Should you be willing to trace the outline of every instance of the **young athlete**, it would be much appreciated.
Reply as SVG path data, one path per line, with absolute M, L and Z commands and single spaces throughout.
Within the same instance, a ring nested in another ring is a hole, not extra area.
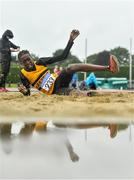
M 82 72 L 97 71 L 109 71 L 113 73 L 115 73 L 119 71 L 118 62 L 117 58 L 115 56 L 108 54 L 108 58 L 107 60 L 109 65 L 107 66 L 96 65 L 90 64 L 77 64 L 71 65 L 63 70 L 61 72 L 59 75 L 55 73 L 50 73 L 49 70 L 48 65 L 52 64 L 53 63 L 61 61 L 65 59 L 66 59 L 73 44 L 78 35 L 80 34 L 78 30 L 73 30 L 70 34 L 69 40 L 66 47 L 61 55 L 56 57 L 44 57 L 35 62 L 34 61 L 29 52 L 30 51 L 24 50 L 20 52 L 19 51 L 18 57 L 19 61 L 23 67 L 23 69 L 21 69 L 20 76 L 22 83 L 18 88 L 20 92 L 24 95 L 30 95 L 30 85 L 42 92 L 48 95 L 57 94 L 61 94 L 68 95 L 71 93 L 71 89 L 69 89 L 69 85 L 72 79 L 74 73 L 82 71 Z M 81 95 L 89 95 L 84 93 L 86 92 L 79 91 L 78 93 Z

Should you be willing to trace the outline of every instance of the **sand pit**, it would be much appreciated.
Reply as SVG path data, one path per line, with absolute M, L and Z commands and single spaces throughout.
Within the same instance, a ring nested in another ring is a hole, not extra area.
M 89 117 L 100 117 L 98 116 L 108 117 L 110 116 L 130 118 L 134 119 L 134 93 L 102 93 L 101 95 L 97 95 L 90 97 L 78 97 L 74 95 L 75 96 L 59 96 L 57 95 L 47 96 L 41 93 L 33 93 L 31 96 L 27 97 L 22 95 L 18 92 L 9 92 L 7 93 L 0 93 L 0 116 L 11 117 L 17 116 L 22 117 L 42 117 L 46 118 L 50 117 L 54 118 L 55 117 L 78 117 L 82 118 Z

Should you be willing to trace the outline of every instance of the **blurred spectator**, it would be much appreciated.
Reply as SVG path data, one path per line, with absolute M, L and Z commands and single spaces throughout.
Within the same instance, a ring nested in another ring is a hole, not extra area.
M 21 47 L 17 46 L 10 41 L 11 38 L 12 40 L 14 36 L 12 31 L 10 30 L 6 30 L 3 34 L 1 39 L 0 40 L 0 60 L 1 64 L 0 65 L 1 65 L 0 80 L 0 92 L 5 92 L 9 91 L 4 87 L 6 87 L 6 83 L 7 77 L 9 73 L 11 62 L 11 52 L 17 52 L 21 49 L 19 48 Z
M 92 72 L 92 74 L 91 72 L 87 78 L 86 78 L 85 82 L 87 87 L 89 87 L 91 89 L 96 90 L 97 88 L 97 82 L 95 74 Z
M 88 77 L 87 76 L 86 80 L 82 81 L 79 87 L 81 90 L 88 90 L 89 88 L 93 90 L 96 90 L 97 88 L 97 82 L 95 74 L 93 72 L 91 73 L 90 73 Z
M 78 87 L 78 74 L 76 73 L 74 73 L 70 84 L 71 84 L 71 87 L 76 88 Z

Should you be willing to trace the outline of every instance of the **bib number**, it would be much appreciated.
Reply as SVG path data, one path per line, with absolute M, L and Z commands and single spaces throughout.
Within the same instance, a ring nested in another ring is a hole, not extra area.
M 56 78 L 51 74 L 49 73 L 47 73 L 43 79 L 41 84 L 41 88 L 47 90 L 45 91 L 49 91 L 51 87 L 54 83 Z

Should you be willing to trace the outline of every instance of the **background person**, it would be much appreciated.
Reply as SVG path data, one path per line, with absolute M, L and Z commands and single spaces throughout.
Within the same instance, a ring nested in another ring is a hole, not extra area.
M 91 72 L 88 76 L 85 81 L 87 87 L 88 87 L 93 90 L 96 90 L 98 85 L 97 86 L 97 82 L 95 74 L 92 72 Z
M 71 81 L 71 87 L 76 88 L 78 87 L 78 74 L 76 73 L 74 73 Z
M 0 40 L 0 58 L 1 66 L 0 81 L 0 91 L 4 92 L 9 91 L 5 88 L 6 80 L 6 79 L 8 75 L 10 69 L 11 57 L 11 52 L 18 52 L 20 49 L 20 47 L 15 45 L 16 44 L 14 44 L 8 39 L 12 39 L 14 36 L 11 30 L 6 30 L 3 34 L 1 39 Z

